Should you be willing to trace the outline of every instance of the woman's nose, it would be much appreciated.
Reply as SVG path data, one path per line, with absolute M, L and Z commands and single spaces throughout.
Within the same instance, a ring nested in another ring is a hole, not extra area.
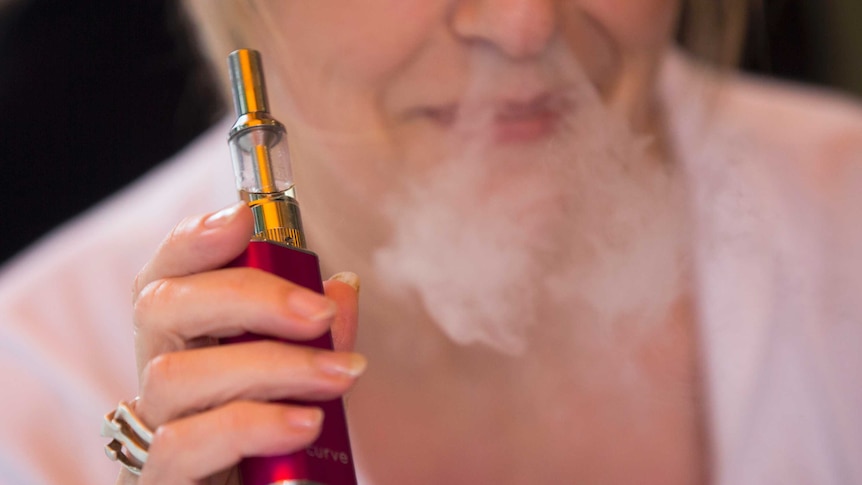
M 452 21 L 452 28 L 456 36 L 470 42 L 489 44 L 511 58 L 525 58 L 540 54 L 546 47 L 556 30 L 555 0 L 456 0 Z

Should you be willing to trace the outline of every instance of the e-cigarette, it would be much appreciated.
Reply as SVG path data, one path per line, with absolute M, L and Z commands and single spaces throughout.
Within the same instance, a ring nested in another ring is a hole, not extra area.
M 234 103 L 238 119 L 231 129 L 228 139 L 240 197 L 249 204 L 254 215 L 255 233 L 246 251 L 229 265 L 233 267 L 252 267 L 264 270 L 323 294 L 323 285 L 317 256 L 306 249 L 299 208 L 296 198 L 285 127 L 269 113 L 260 55 L 257 51 L 242 49 L 229 54 L 228 60 Z M 342 399 L 313 403 L 324 410 L 323 428 L 318 440 L 305 450 L 284 456 L 247 458 L 240 463 L 240 471 L 244 485 L 357 485 Z M 300 344 L 329 350 L 333 348 L 331 335 L 328 331 L 323 337 Z M 267 337 L 248 334 L 224 340 L 229 343 L 256 340 Z

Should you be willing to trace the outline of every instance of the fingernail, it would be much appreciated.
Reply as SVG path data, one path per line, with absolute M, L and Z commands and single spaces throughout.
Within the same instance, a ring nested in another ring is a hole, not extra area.
M 225 208 L 206 217 L 203 222 L 203 225 L 208 228 L 214 228 L 226 225 L 229 222 L 234 218 L 241 208 L 246 203 L 240 202 L 229 207 Z
M 319 369 L 328 374 L 338 376 L 357 377 L 363 373 L 367 366 L 367 360 L 361 354 L 353 353 L 337 353 L 321 351 L 315 355 L 315 362 Z
M 336 310 L 336 304 L 322 295 L 310 291 L 302 290 L 297 290 L 292 293 L 288 300 L 289 309 L 300 317 L 310 320 L 317 321 L 325 320 L 334 317 Z
M 323 419 L 323 411 L 318 408 L 291 408 L 287 413 L 288 421 L 292 426 L 302 428 L 314 428 L 319 426 Z
M 360 289 L 360 281 L 359 277 L 356 273 L 345 271 L 336 274 L 330 277 L 330 280 L 334 280 L 342 282 L 350 286 L 358 293 Z

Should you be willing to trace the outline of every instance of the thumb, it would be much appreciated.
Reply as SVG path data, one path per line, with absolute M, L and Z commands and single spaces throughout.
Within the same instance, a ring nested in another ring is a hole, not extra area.
M 334 275 L 328 280 L 324 282 L 324 289 L 326 296 L 335 301 L 337 308 L 336 316 L 332 325 L 332 332 L 334 348 L 338 351 L 350 351 L 354 348 L 358 327 L 358 298 L 360 283 L 359 277 L 355 273 L 349 272 L 342 272 Z

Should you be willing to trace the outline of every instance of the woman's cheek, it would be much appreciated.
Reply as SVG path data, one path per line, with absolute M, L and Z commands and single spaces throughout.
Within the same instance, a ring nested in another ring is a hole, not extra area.
M 280 77 L 284 86 L 282 103 L 299 122 L 312 129 L 341 135 L 356 134 L 367 136 L 369 131 L 382 130 L 379 101 L 383 98 L 392 81 L 422 50 L 445 24 L 445 0 L 318 0 L 306 2 L 274 2 L 265 13 L 275 22 L 275 30 L 281 33 L 279 49 L 272 49 L 289 58 L 283 59 Z
M 309 25 L 318 31 L 316 46 L 307 46 L 329 60 L 328 67 L 331 75 L 339 77 L 341 82 L 363 91 L 383 89 L 386 81 L 418 54 L 438 29 L 445 26 L 446 0 L 319 0 L 311 3 L 325 3 L 315 21 Z

